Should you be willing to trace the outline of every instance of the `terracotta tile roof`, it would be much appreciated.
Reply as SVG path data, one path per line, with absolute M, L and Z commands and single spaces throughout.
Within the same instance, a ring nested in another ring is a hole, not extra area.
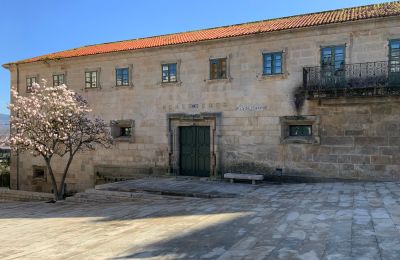
M 277 31 L 337 23 L 383 17 L 396 16 L 400 16 L 400 1 L 384 3 L 322 12 L 306 14 L 274 19 L 235 25 L 214 28 L 173 34 L 137 39 L 108 43 L 86 46 L 36 57 L 16 62 L 17 63 L 26 63 L 44 60 L 66 58 L 91 55 L 148 48 L 198 42 L 203 41 L 242 36 Z

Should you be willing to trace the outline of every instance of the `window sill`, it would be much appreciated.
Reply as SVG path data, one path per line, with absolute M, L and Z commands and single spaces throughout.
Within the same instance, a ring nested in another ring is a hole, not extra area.
M 127 137 L 123 136 L 125 137 L 119 136 L 121 137 L 115 137 L 114 140 L 116 142 L 132 142 L 132 138 L 131 136 Z
M 132 88 L 135 86 L 132 84 L 128 84 L 130 85 L 116 85 L 112 88 L 119 89 L 123 89 Z
M 178 81 L 174 82 L 162 82 L 161 81 L 160 86 L 165 87 L 174 86 L 178 86 L 178 87 L 182 85 L 182 81 Z
M 317 136 L 290 136 L 281 140 L 281 144 L 319 144 L 320 142 L 320 138 Z
M 91 91 L 100 91 L 101 88 L 100 87 L 97 87 L 93 88 L 84 88 L 82 89 L 86 92 Z
M 289 74 L 287 73 L 282 73 L 280 74 L 270 74 L 272 75 L 266 74 L 261 74 L 256 77 L 260 80 L 273 80 L 278 79 L 276 80 L 283 79 L 287 79 Z
M 230 77 L 226 78 L 216 79 L 209 79 L 205 80 L 207 84 L 222 83 L 230 83 L 232 80 L 232 78 Z

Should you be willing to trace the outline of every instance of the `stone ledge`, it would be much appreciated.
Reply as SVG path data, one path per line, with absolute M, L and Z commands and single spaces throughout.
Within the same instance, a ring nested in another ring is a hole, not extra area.
M 11 190 L 7 188 L 0 188 L 0 200 L 6 200 L 27 201 L 46 201 L 50 200 L 54 198 L 53 194 L 47 193 L 36 192 L 17 190 Z

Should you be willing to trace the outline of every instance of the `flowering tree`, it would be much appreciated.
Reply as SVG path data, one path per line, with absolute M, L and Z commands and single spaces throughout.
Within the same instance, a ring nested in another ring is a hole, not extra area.
M 69 89 L 64 85 L 53 87 L 47 87 L 44 80 L 42 85 L 36 84 L 32 86 L 31 93 L 26 96 L 20 96 L 14 88 L 11 89 L 12 103 L 9 107 L 11 112 L 11 118 L 10 122 L 12 127 L 9 143 L 12 149 L 20 152 L 27 151 L 31 152 L 34 156 L 41 156 L 45 162 L 51 179 L 55 200 L 63 199 L 64 195 L 64 185 L 67 174 L 74 157 L 79 151 L 90 150 L 94 150 L 96 146 L 109 147 L 111 143 L 111 137 L 105 123 L 99 119 L 90 119 L 87 114 L 91 111 L 87 103 L 80 95 Z M 51 162 L 54 156 L 64 157 L 66 162 L 61 179 L 58 187 L 54 174 Z

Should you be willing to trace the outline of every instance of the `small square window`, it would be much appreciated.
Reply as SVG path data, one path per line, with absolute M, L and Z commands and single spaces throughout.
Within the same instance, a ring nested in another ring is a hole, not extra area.
M 172 63 L 168 64 L 162 64 L 162 82 L 165 83 L 173 82 L 177 82 L 177 64 L 175 63 Z
M 27 92 L 31 92 L 32 91 L 32 87 L 34 83 L 37 83 L 37 78 L 35 77 L 28 77 L 26 80 L 26 82 Z
M 263 54 L 263 74 L 265 75 L 269 75 L 282 74 L 282 52 L 279 52 L 275 53 L 267 53 Z
M 120 68 L 116 69 L 116 86 L 128 86 L 129 84 L 129 68 Z
M 53 75 L 53 86 L 59 86 L 65 84 L 64 79 L 65 78 L 64 74 L 60 74 L 56 75 Z
M 45 167 L 41 166 L 33 166 L 33 176 L 32 174 L 33 179 L 46 179 L 45 171 Z
M 303 116 L 286 116 L 280 117 L 281 129 L 281 144 L 320 144 L 320 138 L 318 133 L 319 117 L 317 116 L 308 115 Z
M 289 128 L 289 136 L 312 136 L 312 125 L 290 125 Z
M 132 137 L 133 137 L 134 124 L 134 120 L 116 120 L 110 122 L 111 130 L 111 136 L 117 141 L 127 141 L 131 142 L 133 141 Z
M 211 80 L 216 79 L 226 79 L 227 77 L 227 59 L 225 58 L 221 58 L 217 59 L 211 59 L 210 62 L 210 78 Z
M 97 71 L 88 71 L 90 72 L 85 72 L 85 88 L 89 89 L 90 88 L 96 88 L 97 86 Z

